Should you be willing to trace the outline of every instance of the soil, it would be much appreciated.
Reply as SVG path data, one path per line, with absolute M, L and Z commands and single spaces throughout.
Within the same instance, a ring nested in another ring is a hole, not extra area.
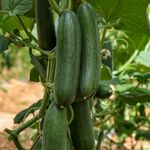
M 8 140 L 8 137 L 6 133 L 4 133 L 4 128 L 13 129 L 18 126 L 13 124 L 13 119 L 18 112 L 26 108 L 35 102 L 42 98 L 43 94 L 43 86 L 38 83 L 30 83 L 13 79 L 12 80 L 5 82 L 0 83 L 0 150 L 16 150 L 15 146 L 12 142 Z M 26 135 L 31 133 L 28 131 L 24 133 L 23 134 L 23 139 L 21 139 L 21 143 L 26 147 L 30 147 L 31 143 L 31 140 L 25 140 Z

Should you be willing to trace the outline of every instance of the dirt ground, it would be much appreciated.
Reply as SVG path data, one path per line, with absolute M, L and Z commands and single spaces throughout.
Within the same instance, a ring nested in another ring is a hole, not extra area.
M 4 129 L 7 128 L 12 129 L 18 126 L 13 124 L 13 119 L 16 114 L 17 113 L 23 109 L 27 108 L 29 106 L 33 103 L 37 101 L 42 98 L 43 94 L 43 87 L 38 83 L 30 83 L 22 81 L 18 81 L 18 80 L 13 79 L 11 80 L 6 82 L 0 82 L 0 150 L 16 150 L 16 149 L 13 143 L 8 140 L 7 136 L 8 135 L 4 133 Z M 26 131 L 22 137 L 21 142 L 26 148 L 29 148 L 31 144 L 31 140 L 27 140 L 31 133 L 30 130 L 28 131 Z M 150 143 L 146 141 L 140 141 L 137 145 L 134 150 L 141 150 L 141 145 L 145 146 L 143 150 L 150 150 Z M 128 149 L 119 149 L 122 150 L 131 150 L 131 145 L 134 141 L 135 143 L 134 139 L 129 137 L 126 142 L 125 145 L 127 148 Z M 119 150 L 115 148 L 115 147 L 111 149 L 108 148 L 109 144 L 105 143 L 102 150 Z
M 7 82 L 6 81 L 1 83 L 0 84 L 0 150 L 16 150 L 16 149 L 13 143 L 9 141 L 8 140 L 7 136 L 4 132 L 4 129 L 7 128 L 12 129 L 16 127 L 17 126 L 13 124 L 13 119 L 16 114 L 17 113 L 23 109 L 27 108 L 29 106 L 33 103 L 39 100 L 43 95 L 43 87 L 38 83 L 29 83 L 13 79 Z M 27 147 L 31 146 L 31 142 L 27 142 L 25 139 L 21 139 L 23 144 Z M 25 138 L 26 135 L 22 136 Z

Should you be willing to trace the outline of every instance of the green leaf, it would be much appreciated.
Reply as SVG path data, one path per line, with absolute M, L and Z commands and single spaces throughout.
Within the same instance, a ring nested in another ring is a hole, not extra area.
M 120 18 L 121 20 L 119 24 L 120 25 L 115 26 L 116 29 L 128 31 L 137 32 L 142 32 L 145 34 L 149 34 L 148 23 L 146 12 L 147 7 L 150 2 L 150 0 L 108 0 L 110 1 L 102 0 L 88 0 L 96 9 L 106 21 L 107 22 L 113 23 L 115 21 Z
M 38 70 L 34 67 L 30 70 L 30 81 L 35 82 L 39 82 L 39 75 L 40 75 Z
M 150 130 L 137 130 L 136 133 L 136 138 L 137 140 L 143 138 L 141 139 L 149 140 L 150 142 Z
M 29 11 L 32 7 L 33 5 L 33 1 L 31 0 L 1 0 L 1 4 L 2 10 L 7 11 L 9 11 L 7 12 L 11 15 L 23 15 Z
M 130 105 L 136 105 L 137 103 L 141 103 L 150 102 L 150 94 L 144 94 L 136 92 L 132 92 L 134 93 L 128 93 L 120 94 L 119 96 L 121 100 Z
M 28 108 L 21 111 L 16 115 L 14 119 L 14 123 L 21 123 L 24 119 L 25 118 L 30 114 L 35 112 L 36 110 L 40 108 L 42 101 L 43 100 L 40 100 L 30 106 Z
M 10 45 L 10 40 L 3 35 L 0 35 L 0 53 L 1 53 L 8 49 L 9 43 Z
M 15 16 L 10 16 L 6 14 L 2 13 L 0 13 L 0 25 L 6 29 L 7 29 L 7 32 L 11 32 L 17 28 L 19 30 L 23 30 L 22 26 L 20 24 L 16 19 Z M 34 21 L 36 21 L 32 18 L 30 18 L 23 16 L 20 17 L 27 29 L 31 30 L 33 27 Z M 5 29 L 4 32 L 6 32 Z
M 112 74 L 110 68 L 105 65 L 102 65 L 101 68 L 101 75 L 100 80 L 111 80 L 112 78 Z
M 137 59 L 137 63 L 138 61 L 139 63 L 148 67 L 150 67 L 150 51 L 141 51 Z
M 147 82 L 150 78 L 150 73 L 143 73 L 135 72 L 129 75 L 132 76 L 137 80 L 139 81 L 137 82 L 143 83 L 143 84 Z
M 126 120 L 125 120 L 121 118 L 117 118 L 115 124 L 116 128 L 115 129 L 118 135 L 119 134 L 120 135 L 125 134 L 129 136 L 132 134 L 135 129 L 135 126 L 133 122 Z

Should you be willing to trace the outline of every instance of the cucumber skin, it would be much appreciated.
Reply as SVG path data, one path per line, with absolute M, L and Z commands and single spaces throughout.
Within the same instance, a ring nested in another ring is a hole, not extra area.
M 57 33 L 56 55 L 56 67 L 54 81 L 54 95 L 55 101 L 57 105 L 66 106 L 70 105 L 74 100 L 76 95 L 78 84 L 79 73 L 80 67 L 80 55 L 81 49 L 80 36 L 80 28 L 77 16 L 74 12 L 69 10 L 65 10 L 62 15 L 59 22 Z
M 48 0 L 35 0 L 35 15 L 37 26 L 37 31 L 39 47 L 45 50 L 52 50 L 56 45 L 56 38 L 54 24 L 53 15 L 51 9 L 50 11 L 50 6 Z
M 67 150 L 67 139 L 68 141 L 67 132 L 67 119 L 66 108 L 60 109 L 55 103 L 51 103 L 46 113 L 43 124 L 43 139 L 42 143 L 43 149 L 41 150 L 60 150 L 61 147 L 61 150 Z
M 93 130 L 91 117 L 90 112 L 91 109 L 89 104 L 89 100 L 92 100 L 90 99 L 82 101 L 75 103 L 72 104 L 72 105 L 74 112 L 74 119 L 70 126 L 71 136 L 73 143 L 75 149 L 78 150 L 94 150 L 95 148 L 94 139 L 95 141 Z
M 96 93 L 95 96 L 96 97 L 103 99 L 108 98 L 112 95 L 113 92 L 111 87 L 108 85 L 107 85 L 100 83 Z
M 79 6 L 78 13 L 78 17 L 81 29 L 81 62 L 79 79 L 78 94 L 79 97 L 85 98 L 90 96 L 95 93 L 98 87 L 98 83 L 100 78 L 100 70 L 99 72 L 100 67 L 100 63 L 101 59 L 100 54 L 100 41 L 99 34 L 98 25 L 96 21 L 95 15 L 91 5 L 85 2 Z

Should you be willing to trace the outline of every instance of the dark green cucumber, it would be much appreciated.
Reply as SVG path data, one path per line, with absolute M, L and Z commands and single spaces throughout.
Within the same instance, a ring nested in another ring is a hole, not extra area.
M 99 84 L 99 86 L 95 95 L 95 97 L 96 97 L 103 99 L 108 98 L 112 95 L 112 91 L 113 92 L 111 87 L 108 85 L 104 84 L 100 83 L 102 84 Z
M 42 138 L 40 138 L 37 142 L 32 149 L 33 150 L 42 150 Z
M 67 150 L 67 131 L 67 117 L 66 108 L 60 109 L 55 103 L 51 103 L 46 113 L 43 124 L 43 139 L 42 143 L 43 149 L 41 150 Z
M 99 72 L 100 64 L 100 43 L 99 34 L 98 25 L 96 20 L 94 11 L 91 5 L 87 3 L 84 3 L 80 5 L 78 11 L 78 16 L 81 29 L 81 62 L 79 79 L 78 94 L 81 97 L 85 99 L 95 93 L 98 87 L 98 83 L 100 78 L 100 70 Z
M 53 15 L 51 10 L 50 7 L 48 0 L 35 0 L 35 12 L 37 27 L 37 31 L 38 37 L 39 47 L 45 50 L 49 50 L 53 49 L 56 45 L 56 38 L 54 24 Z
M 70 126 L 71 136 L 73 143 L 74 146 L 76 150 L 94 150 L 95 145 L 94 144 L 94 135 L 92 126 L 92 122 L 91 118 L 90 111 L 89 101 L 90 99 L 82 101 L 75 103 L 72 104 L 72 105 L 74 112 L 74 119 Z
M 56 53 L 56 68 L 54 80 L 54 94 L 55 100 L 58 105 L 67 106 L 71 104 L 74 100 L 76 95 L 77 90 L 80 64 L 80 52 L 81 48 L 80 39 L 80 28 L 79 23 L 77 17 L 74 12 L 73 12 L 69 10 L 65 10 L 60 18 L 57 32 L 57 36 Z

